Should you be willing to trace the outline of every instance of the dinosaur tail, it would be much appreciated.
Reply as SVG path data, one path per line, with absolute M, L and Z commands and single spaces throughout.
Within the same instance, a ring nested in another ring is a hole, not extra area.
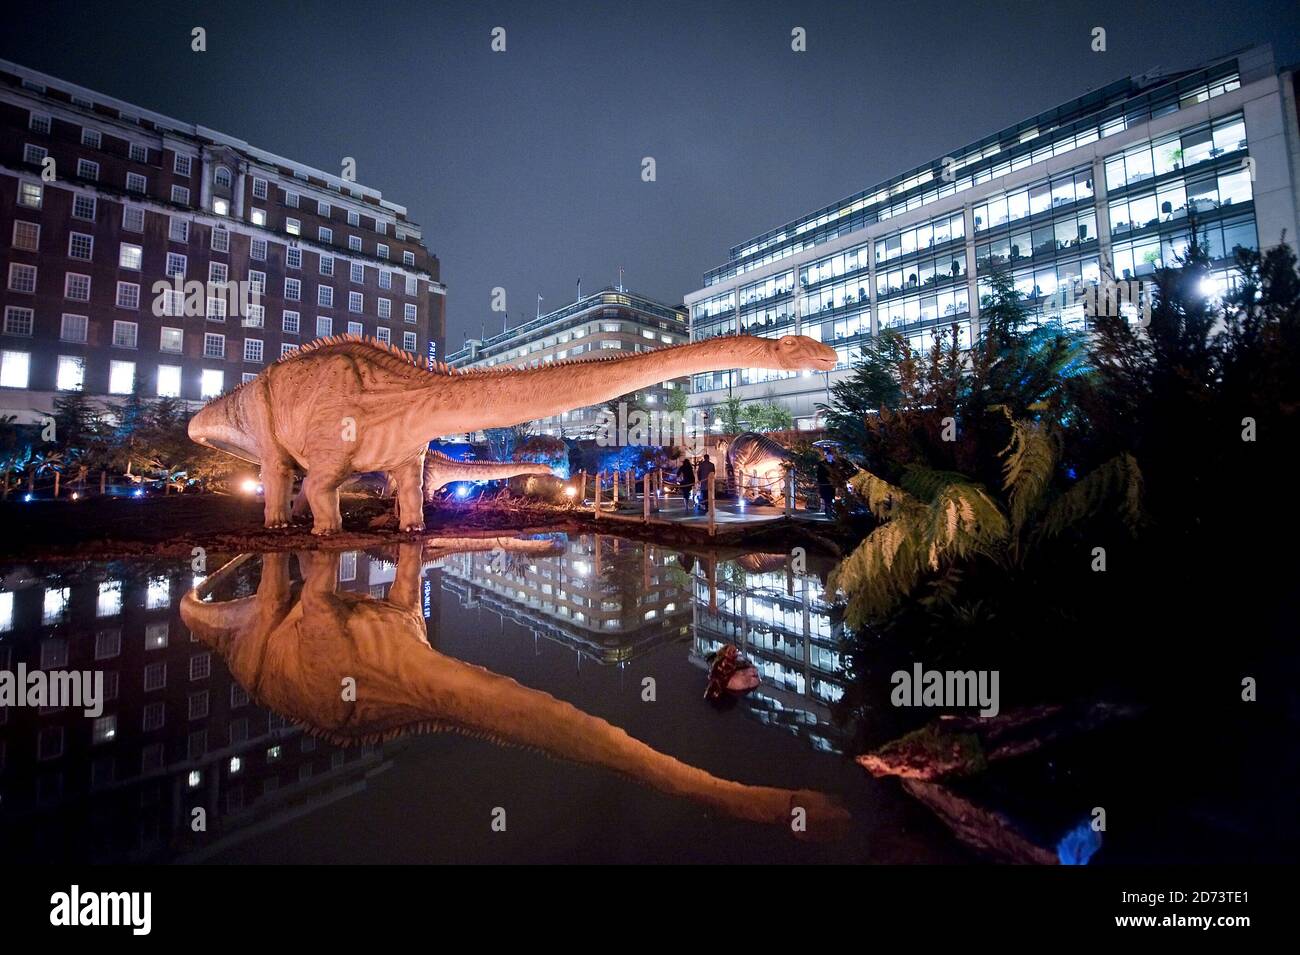
M 431 451 L 425 456 L 424 487 L 426 499 L 430 499 L 441 488 L 452 482 L 498 480 L 524 475 L 553 475 L 552 469 L 547 465 L 530 462 L 457 461 L 440 453 Z

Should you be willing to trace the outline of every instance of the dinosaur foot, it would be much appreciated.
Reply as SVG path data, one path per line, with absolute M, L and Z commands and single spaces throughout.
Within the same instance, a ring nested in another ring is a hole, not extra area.
M 266 523 L 264 526 L 269 529 L 278 529 L 287 528 L 291 526 L 289 521 Z
M 339 532 L 342 527 L 334 526 L 313 526 L 311 533 L 316 536 L 330 536 Z
M 425 529 L 425 525 L 422 521 L 421 523 L 415 523 L 401 526 L 401 532 L 423 532 Z

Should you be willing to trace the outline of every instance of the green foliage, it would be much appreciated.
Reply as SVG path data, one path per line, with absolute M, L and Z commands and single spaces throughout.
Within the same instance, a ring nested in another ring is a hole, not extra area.
M 729 435 L 735 435 L 743 432 L 743 403 L 739 397 L 731 395 L 715 408 L 716 420 L 720 423 L 723 433 Z
M 793 429 L 793 417 L 786 407 L 778 402 L 769 399 L 743 406 L 740 413 L 741 419 L 748 424 L 750 430 L 761 432 L 781 431 Z

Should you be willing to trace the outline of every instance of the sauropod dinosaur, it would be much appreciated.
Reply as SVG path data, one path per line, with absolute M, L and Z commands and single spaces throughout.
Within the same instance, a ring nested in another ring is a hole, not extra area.
M 351 474 L 387 471 L 396 481 L 400 527 L 410 530 L 423 529 L 423 466 L 429 441 L 444 435 L 512 425 L 602 402 L 656 383 L 696 373 L 740 367 L 829 371 L 838 360 L 834 349 L 806 337 L 763 338 L 731 335 L 631 355 L 551 363 L 535 367 L 456 371 L 443 366 L 427 371 L 409 353 L 367 339 L 345 336 L 314 341 L 266 368 L 254 379 L 209 402 L 189 422 L 190 439 L 260 465 L 265 498 L 265 526 L 278 527 L 290 522 L 293 479 L 297 470 L 306 471 L 302 492 L 313 513 L 313 534 L 330 534 L 341 530 L 338 489 Z
M 205 600 L 254 555 L 241 555 L 219 569 L 184 596 L 179 610 L 186 628 L 223 657 L 233 677 L 259 702 L 337 744 L 372 742 L 409 732 L 455 731 L 540 750 L 552 756 L 616 771 L 667 794 L 692 800 L 735 818 L 790 827 L 794 809 L 804 809 L 807 825 L 800 838 L 825 839 L 840 835 L 851 817 L 836 801 L 822 792 L 749 785 L 722 779 L 656 750 L 618 728 L 546 693 L 435 651 L 428 643 L 421 607 L 421 561 L 446 553 L 497 549 L 542 554 L 555 552 L 551 541 L 504 538 L 464 538 L 400 544 L 395 575 L 387 599 L 336 590 L 338 554 L 306 550 L 296 554 L 304 581 L 299 590 L 291 584 L 288 553 L 265 553 L 256 594 L 233 600 Z M 345 699 L 346 677 L 354 680 L 355 700 Z

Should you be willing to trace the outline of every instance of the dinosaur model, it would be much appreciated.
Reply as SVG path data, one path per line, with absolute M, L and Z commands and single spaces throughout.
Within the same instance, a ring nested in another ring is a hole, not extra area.
M 747 490 L 757 494 L 763 494 L 779 502 L 785 494 L 785 468 L 793 466 L 794 456 L 777 442 L 763 434 L 754 432 L 746 432 L 739 435 L 730 442 L 726 454 L 728 469 L 733 476 L 737 490 L 743 496 Z
M 779 339 L 727 336 L 637 354 L 552 363 L 533 368 L 425 369 L 408 353 L 370 340 L 346 336 L 326 339 L 305 346 L 268 367 L 254 379 L 209 402 L 189 422 L 190 439 L 261 466 L 266 527 L 287 526 L 295 472 L 304 470 L 303 497 L 313 514 L 313 534 L 324 535 L 341 531 L 338 487 L 354 473 L 387 472 L 396 484 L 400 526 L 405 530 L 423 530 L 423 478 L 428 442 L 443 435 L 512 425 L 602 402 L 659 382 L 698 373 L 740 367 L 827 371 L 838 359 L 834 349 L 806 337 L 788 336 Z
M 437 652 L 429 645 L 421 607 L 422 561 L 455 552 L 497 549 L 539 554 L 555 553 L 552 541 L 502 538 L 464 538 L 400 544 L 395 575 L 387 599 L 336 590 L 338 554 L 308 551 L 296 554 L 303 579 L 300 590 L 291 583 L 288 553 L 263 554 L 261 577 L 254 595 L 232 600 L 204 599 L 238 582 L 237 570 L 254 556 L 242 554 L 216 571 L 182 598 L 180 616 L 193 635 L 220 653 L 234 678 L 260 703 L 304 725 L 311 732 L 341 745 L 374 742 L 410 732 L 454 731 L 487 738 L 499 744 L 528 746 L 559 758 L 613 770 L 670 795 L 689 799 L 735 818 L 789 827 L 794 809 L 805 809 L 808 829 L 797 836 L 823 840 L 841 835 L 850 816 L 839 804 L 823 793 L 743 784 L 722 779 L 651 748 L 607 722 L 516 681 Z M 341 690 L 350 684 L 355 688 L 352 700 Z

